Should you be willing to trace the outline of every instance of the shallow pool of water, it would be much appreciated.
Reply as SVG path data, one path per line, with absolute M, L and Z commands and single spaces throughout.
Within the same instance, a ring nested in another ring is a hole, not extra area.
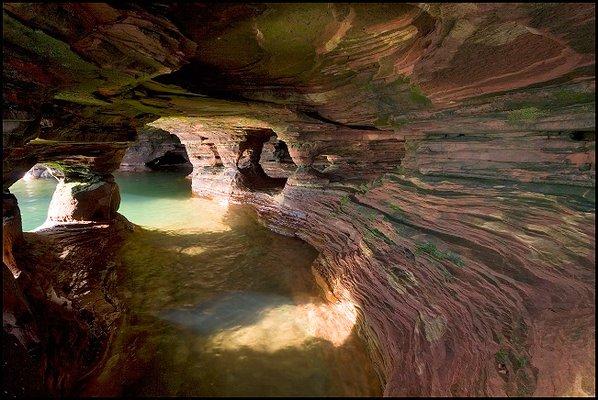
M 123 266 L 119 274 L 120 291 L 128 310 L 114 339 L 103 367 L 81 386 L 81 394 L 107 396 L 356 396 L 381 395 L 380 386 L 364 348 L 356 333 L 357 309 L 348 301 L 332 304 L 325 301 L 311 274 L 310 267 L 317 254 L 313 248 L 302 241 L 273 233 L 261 225 L 250 207 L 229 205 L 191 196 L 189 179 L 170 173 L 131 173 L 116 175 L 122 198 L 119 212 L 143 228 L 129 236 L 117 255 Z M 36 180 L 25 183 L 26 191 L 10 189 L 16 195 L 29 230 L 43 223 L 41 197 L 45 195 L 46 209 L 51 196 L 50 181 Z M 39 213 L 36 221 L 25 216 L 32 209 Z

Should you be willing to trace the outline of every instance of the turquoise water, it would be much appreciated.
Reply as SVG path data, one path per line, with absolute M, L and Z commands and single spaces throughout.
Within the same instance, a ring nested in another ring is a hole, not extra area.
M 217 204 L 200 199 L 192 198 L 190 180 L 180 173 L 172 172 L 153 172 L 151 173 L 116 173 L 115 177 L 121 194 L 121 203 L 118 211 L 125 216 L 132 222 L 150 228 L 190 230 L 199 223 L 209 223 L 209 221 L 198 221 L 207 209 L 212 210 L 220 208 Z M 21 212 L 23 231 L 31 231 L 40 226 L 45 222 L 49 205 L 57 183 L 54 178 L 25 180 L 21 179 L 10 187 L 10 192 L 16 195 Z M 197 211 L 197 216 L 193 215 Z
M 22 179 L 11 186 L 9 190 L 17 197 L 19 207 L 21 212 L 23 231 L 31 231 L 44 223 L 46 219 L 48 208 L 51 198 L 56 186 L 57 182 L 54 178 L 45 178 L 43 179 L 34 179 L 28 180 Z
M 191 195 L 190 181 L 182 174 L 157 172 L 155 173 L 127 173 L 115 174 L 116 181 L 119 186 L 121 197 L 119 212 L 135 223 L 144 226 L 162 228 L 170 226 L 175 227 L 188 222 L 189 212 L 193 202 L 189 202 Z M 10 191 L 16 196 L 21 211 L 23 230 L 28 231 L 34 230 L 45 222 L 49 205 L 57 183 L 54 178 L 45 178 L 43 179 L 20 180 L 10 187 Z
M 81 385 L 79 394 L 89 396 L 371 396 L 381 395 L 379 382 L 363 345 L 356 334 L 357 308 L 348 301 L 328 303 L 314 281 L 310 268 L 318 252 L 300 240 L 275 234 L 261 225 L 250 207 L 229 205 L 192 196 L 188 179 L 175 173 L 120 173 L 115 175 L 121 194 L 120 213 L 145 229 L 137 229 L 122 245 L 116 257 L 119 263 L 119 292 L 127 310 L 109 349 L 104 366 Z M 16 183 L 10 190 L 17 196 L 23 217 L 24 229 L 29 230 L 43 224 L 55 182 L 47 179 Z

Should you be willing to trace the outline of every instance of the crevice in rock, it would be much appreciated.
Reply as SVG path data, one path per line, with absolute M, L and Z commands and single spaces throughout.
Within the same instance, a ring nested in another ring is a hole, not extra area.
M 576 141 L 595 141 L 595 131 L 574 131 L 569 133 L 569 136 L 571 140 Z
M 379 131 L 381 130 L 373 126 L 367 125 L 344 124 L 327 118 L 321 115 L 315 111 L 303 111 L 302 113 L 307 116 L 316 120 L 330 124 L 340 127 L 351 129 L 360 130 L 364 130 Z

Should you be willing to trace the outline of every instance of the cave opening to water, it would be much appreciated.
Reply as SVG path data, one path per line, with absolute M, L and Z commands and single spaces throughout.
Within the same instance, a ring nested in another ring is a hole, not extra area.
M 11 186 L 10 190 L 17 198 L 20 211 L 23 231 L 27 232 L 34 230 L 44 224 L 46 220 L 51 199 L 59 181 L 52 175 L 44 164 L 35 164 L 25 175 Z
M 146 162 L 145 165 L 149 168 L 153 170 L 161 171 L 168 170 L 189 170 L 189 173 L 192 169 L 192 166 L 187 158 L 183 157 L 181 154 L 170 151 L 166 151 L 163 155 Z

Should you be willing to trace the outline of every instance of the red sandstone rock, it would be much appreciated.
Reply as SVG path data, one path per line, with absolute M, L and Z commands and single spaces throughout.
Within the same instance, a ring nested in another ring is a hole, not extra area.
M 53 224 L 59 222 L 88 221 L 99 222 L 110 221 L 116 217 L 116 212 L 120 204 L 120 196 L 117 185 L 112 177 L 109 181 L 105 180 L 100 180 L 88 182 L 69 182 L 59 181 L 49 206 L 46 224 Z
M 150 171 L 154 169 L 193 169 L 188 159 L 187 152 L 184 146 L 176 136 L 164 131 L 148 128 L 141 132 L 136 143 L 128 147 L 120 166 L 120 171 Z
M 71 173 L 71 182 L 84 182 L 117 170 L 127 145 L 146 122 L 179 137 L 193 166 L 193 192 L 253 204 L 272 230 L 302 238 L 321 252 L 313 267 L 319 283 L 334 297 L 354 304 L 360 310 L 361 330 L 382 378 L 386 395 L 541 395 L 594 394 L 595 268 L 595 6 L 590 4 L 400 4 L 218 5 L 143 5 L 4 4 L 5 31 L 3 188 L 7 189 L 37 162 L 54 162 Z M 75 193 L 60 185 L 52 211 L 54 220 L 115 220 L 117 187 L 108 180 L 90 184 L 72 183 Z M 44 255 L 18 260 L 11 256 L 20 237 L 17 206 L 10 203 L 11 214 L 5 219 L 4 259 L 15 270 L 27 270 Z M 68 271 L 88 266 L 85 224 L 48 232 L 80 249 Z M 49 290 L 50 272 L 41 269 L 34 276 L 45 285 L 36 292 L 38 308 L 31 315 L 67 320 L 63 309 L 40 300 Z M 67 393 L 81 363 L 66 367 L 54 361 L 55 375 L 42 375 L 48 385 Z M 292 164 L 274 156 L 272 132 L 287 148 Z M 265 190 L 263 174 L 288 180 L 274 192 Z M 78 323 L 65 323 L 75 337 L 88 338 Z M 253 142 L 257 132 L 270 134 L 260 150 Z M 111 313 L 93 312 L 95 322 Z M 95 337 L 104 349 L 108 338 Z

